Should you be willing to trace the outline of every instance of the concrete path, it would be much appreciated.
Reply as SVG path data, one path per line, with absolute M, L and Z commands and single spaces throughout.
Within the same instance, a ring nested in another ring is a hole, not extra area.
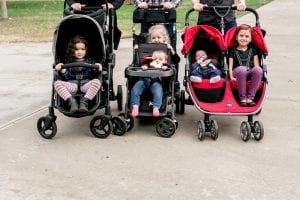
M 241 200 L 284 199 L 295 200 L 300 198 L 300 103 L 299 88 L 300 84 L 298 60 L 300 49 L 300 29 L 298 25 L 300 1 L 294 0 L 274 0 L 273 2 L 257 10 L 260 16 L 262 26 L 267 32 L 266 40 L 269 46 L 270 54 L 267 58 L 269 84 L 267 97 L 261 114 L 254 119 L 264 122 L 265 138 L 259 142 L 251 140 L 246 143 L 240 140 L 239 129 L 240 123 L 247 118 L 240 116 L 226 117 L 222 116 L 212 117 L 218 121 L 220 134 L 218 140 L 214 141 L 208 138 L 201 142 L 196 138 L 196 121 L 204 116 L 192 106 L 186 106 L 186 114 L 178 116 L 179 126 L 174 136 L 169 139 L 158 137 L 155 131 L 155 124 L 136 121 L 134 129 L 121 137 L 111 135 L 105 139 L 97 139 L 92 136 L 88 127 L 91 117 L 76 119 L 66 117 L 56 111 L 58 132 L 52 140 L 46 140 L 40 137 L 36 129 L 36 120 L 47 113 L 46 108 L 50 101 L 51 67 L 53 61 L 51 53 L 51 44 L 30 44 L 0 45 L 0 93 L 1 97 L 0 110 L 0 199 L 29 200 L 74 200 L 85 199 L 118 200 L 122 199 L 135 200 L 175 200 L 226 199 Z M 131 60 L 131 42 L 124 39 L 117 53 L 117 67 L 114 73 L 115 85 L 122 84 L 125 92 L 124 68 Z M 239 20 L 243 23 L 251 22 L 252 15 L 248 15 Z M 115 101 L 112 105 L 113 113 L 117 114 Z M 184 59 L 181 63 L 181 71 L 184 65 Z

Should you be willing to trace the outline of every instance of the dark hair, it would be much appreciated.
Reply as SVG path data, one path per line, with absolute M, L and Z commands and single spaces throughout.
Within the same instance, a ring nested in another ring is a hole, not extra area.
M 253 32 L 251 26 L 246 24 L 242 24 L 238 26 L 237 26 L 235 34 L 236 37 L 240 31 L 243 30 L 249 30 L 251 35 L 251 39 L 252 38 L 252 34 Z
M 67 46 L 66 53 L 66 57 L 68 61 L 72 61 L 76 59 L 74 52 L 75 54 L 76 45 L 77 43 L 81 43 L 85 44 L 86 50 L 88 49 L 88 44 L 87 40 L 84 37 L 77 35 L 73 37 L 69 42 Z

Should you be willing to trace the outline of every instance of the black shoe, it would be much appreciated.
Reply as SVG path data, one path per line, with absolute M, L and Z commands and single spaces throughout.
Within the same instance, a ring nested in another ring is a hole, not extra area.
M 72 113 L 76 113 L 74 112 L 78 111 L 78 104 L 75 98 L 74 97 L 70 97 L 68 100 L 70 108 L 70 112 Z
M 83 97 L 80 99 L 79 112 L 88 112 L 88 99 L 84 97 Z
M 244 107 L 248 105 L 247 104 L 246 102 L 240 102 L 240 106 Z
M 254 106 L 255 106 L 255 102 L 251 101 L 246 104 L 251 107 Z

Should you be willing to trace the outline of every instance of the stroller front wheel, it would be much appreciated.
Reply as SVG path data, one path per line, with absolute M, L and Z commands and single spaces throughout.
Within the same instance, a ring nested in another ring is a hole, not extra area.
M 256 141 L 260 141 L 264 136 L 264 128 L 262 122 L 258 121 L 255 121 L 253 125 L 253 130 L 254 130 L 253 134 L 254 138 Z
M 112 128 L 112 124 L 109 117 L 101 116 L 96 116 L 91 120 L 90 125 L 90 129 L 93 135 L 98 138 L 105 138 L 110 135 Z
M 198 138 L 201 142 L 202 141 L 204 140 L 205 133 L 206 127 L 205 129 L 205 124 L 203 120 L 200 120 L 198 123 L 198 130 L 197 128 Z
M 39 133 L 42 137 L 46 139 L 50 139 L 54 137 L 56 135 L 57 131 L 57 126 L 54 120 L 53 122 L 49 117 L 47 117 L 43 116 L 45 117 L 40 117 L 37 122 L 37 128 L 39 132 Z
M 245 121 L 244 120 L 241 124 L 240 128 L 240 132 L 241 138 L 244 142 L 246 142 L 250 139 L 251 133 L 251 126 L 249 122 Z
M 175 132 L 176 128 L 176 124 L 172 119 L 165 117 L 163 119 L 159 120 L 156 124 L 156 130 L 159 135 L 159 136 L 167 138 L 172 136 Z

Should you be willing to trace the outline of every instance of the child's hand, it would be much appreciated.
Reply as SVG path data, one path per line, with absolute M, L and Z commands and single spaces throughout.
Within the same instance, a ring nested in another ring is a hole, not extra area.
M 161 68 L 163 69 L 161 70 L 167 70 L 168 68 L 168 66 L 167 65 L 163 65 Z
M 147 70 L 148 68 L 148 66 L 146 65 L 142 65 L 141 68 L 143 70 Z
M 167 48 L 170 50 L 172 55 L 176 54 L 175 53 L 174 49 L 173 48 L 170 44 L 167 44 Z
M 57 71 L 61 71 L 63 64 L 64 63 L 58 63 L 55 67 L 56 72 Z
M 83 8 L 81 7 L 85 7 L 85 4 L 75 3 L 74 3 L 70 6 L 75 10 L 79 11 Z
M 103 4 L 101 5 L 102 9 L 107 10 L 113 9 L 114 7 L 112 4 L 107 2 L 107 7 L 106 4 Z
M 100 63 L 96 63 L 94 64 L 98 66 L 98 71 L 102 71 L 102 65 Z
M 173 3 L 169 2 L 164 2 L 166 3 L 161 3 L 161 5 L 162 5 L 164 9 L 170 9 L 175 7 Z
M 142 2 L 138 4 L 138 8 L 147 9 L 148 8 L 148 4 L 146 2 Z

